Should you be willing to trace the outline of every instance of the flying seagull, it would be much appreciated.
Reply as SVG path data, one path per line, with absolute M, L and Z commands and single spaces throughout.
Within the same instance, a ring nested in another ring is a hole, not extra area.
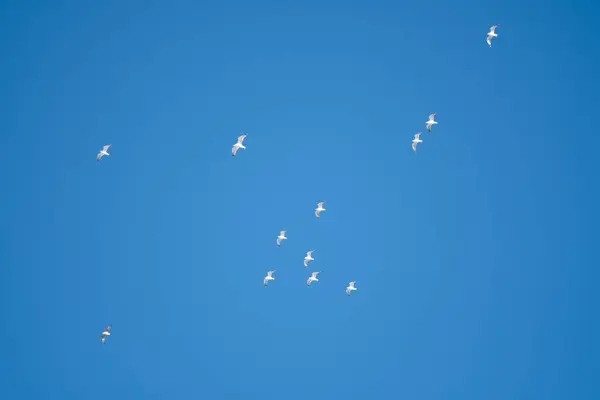
M 102 333 L 101 337 L 102 343 L 103 344 L 105 344 L 106 341 L 106 337 L 111 335 L 111 333 L 109 331 L 111 327 L 111 325 L 108 325 Z
M 305 258 L 304 259 L 304 264 L 305 268 L 309 266 L 308 265 L 309 262 L 314 260 L 313 256 L 312 258 L 312 253 L 315 251 L 313 250 L 309 251 L 308 251 Z
M 414 139 L 412 141 L 412 148 L 416 153 L 417 144 L 422 142 L 422 139 L 421 141 L 420 136 L 421 132 L 418 133 L 414 135 Z
M 272 271 L 268 271 L 267 275 L 264 279 L 264 286 L 268 286 L 268 282 L 271 280 L 275 280 L 275 278 L 271 275 L 275 272 L 277 272 L 274 270 L 270 270 Z
M 103 146 L 103 149 L 98 153 L 96 158 L 98 162 L 103 156 L 107 156 L 111 155 L 106 151 L 112 146 L 110 144 L 108 145 Z
M 313 281 L 319 282 L 319 279 L 317 279 L 317 275 L 321 272 L 313 272 L 311 276 L 309 277 L 307 281 L 307 285 L 310 287 Z
M 500 25 L 494 25 L 490 27 L 490 30 L 487 35 L 486 40 L 486 41 L 490 48 L 491 46 L 491 40 L 496 37 L 498 37 L 498 34 L 495 33 L 495 29 Z
M 287 237 L 285 236 L 286 230 L 282 230 L 277 238 L 277 246 L 279 247 L 281 243 L 282 240 L 287 240 Z
M 240 148 L 242 149 L 246 149 L 246 148 L 243 144 L 245 137 L 246 139 L 247 134 L 243 134 L 238 137 L 237 143 L 233 145 L 232 150 L 232 156 L 235 156 L 237 152 Z
M 354 286 L 356 282 L 357 281 L 353 281 L 351 282 L 350 282 L 348 287 L 346 287 L 346 293 L 349 297 L 351 293 L 351 292 L 356 290 L 358 289 Z
M 324 211 L 327 209 L 323 208 L 324 201 L 317 203 L 317 208 L 315 210 L 315 215 L 318 220 L 320 217 L 320 212 Z
M 434 120 L 436 114 L 435 112 L 430 115 L 429 114 L 429 118 L 425 125 L 429 133 L 430 132 L 433 125 L 438 124 L 438 122 Z

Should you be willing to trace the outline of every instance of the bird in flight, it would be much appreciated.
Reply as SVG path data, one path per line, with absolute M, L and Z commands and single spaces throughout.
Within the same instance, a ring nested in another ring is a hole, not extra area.
M 496 37 L 498 37 L 498 34 L 495 33 L 495 29 L 500 25 L 494 25 L 490 27 L 490 30 L 487 35 L 486 40 L 486 41 L 490 48 L 491 46 L 491 40 Z
M 305 258 L 304 259 L 304 265 L 306 269 L 307 267 L 309 262 L 314 260 L 313 256 L 312 258 L 312 253 L 316 250 L 310 250 L 312 251 L 308 251 Z
M 96 158 L 98 162 L 103 156 L 107 156 L 111 155 L 106 151 L 112 146 L 110 144 L 108 145 L 103 146 L 103 149 L 98 153 Z
M 277 245 L 279 248 L 282 240 L 287 240 L 287 237 L 285 236 L 286 230 L 282 230 L 277 238 Z
M 274 272 L 277 272 L 274 270 L 270 270 L 272 271 L 268 271 L 267 275 L 264 279 L 264 286 L 268 286 L 268 282 L 271 280 L 275 280 L 276 279 L 272 276 Z
M 321 212 L 326 210 L 327 209 L 323 208 L 324 201 L 317 203 L 317 208 L 315 210 L 315 215 L 318 220 L 320 218 L 320 214 Z
M 321 272 L 313 272 L 311 276 L 308 278 L 307 283 L 308 287 L 310 287 L 312 283 L 313 282 L 317 282 L 320 280 L 317 277 L 317 275 Z
M 246 149 L 246 148 L 243 144 L 244 141 L 247 135 L 248 134 L 243 134 L 239 136 L 237 142 L 233 145 L 232 150 L 232 156 L 235 156 L 237 152 L 240 148 L 242 149 Z
M 429 114 L 429 118 L 425 125 L 429 133 L 430 132 L 433 125 L 438 124 L 438 122 L 434 120 L 436 114 L 435 112 L 430 115 Z
M 108 325 L 102 333 L 101 337 L 102 343 L 103 344 L 105 344 L 106 341 L 106 337 L 111 335 L 111 333 L 109 331 L 111 327 L 111 325 Z
M 351 292 L 356 290 L 358 289 L 354 286 L 356 282 L 357 281 L 353 281 L 351 282 L 350 282 L 348 287 L 346 287 L 346 293 L 349 297 L 351 293 Z
M 414 135 L 414 139 L 412 141 L 412 148 L 416 153 L 417 144 L 422 142 L 422 139 L 421 141 L 420 136 L 421 132 L 418 133 Z

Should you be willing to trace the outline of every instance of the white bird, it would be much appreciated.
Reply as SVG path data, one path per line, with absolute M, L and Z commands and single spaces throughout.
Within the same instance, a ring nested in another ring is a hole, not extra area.
M 245 137 L 246 139 L 247 134 L 243 134 L 238 137 L 237 143 L 234 144 L 232 148 L 232 156 L 235 156 L 237 152 L 240 148 L 242 149 L 246 149 L 246 148 L 243 144 Z
M 313 272 L 311 276 L 309 277 L 307 281 L 307 285 L 310 287 L 313 281 L 314 282 L 318 282 L 319 280 L 318 278 L 317 280 L 317 275 L 321 272 Z
M 287 240 L 287 237 L 285 236 L 286 230 L 282 230 L 277 238 L 277 246 L 279 247 L 281 243 L 282 240 Z
M 417 144 L 422 142 L 422 139 L 421 141 L 420 136 L 421 132 L 418 133 L 414 135 L 414 139 L 412 141 L 412 148 L 416 153 Z
M 315 210 L 315 215 L 318 220 L 320 217 L 320 212 L 324 211 L 327 209 L 323 208 L 324 201 L 317 203 L 317 208 Z
M 264 286 L 267 286 L 269 281 L 274 280 L 276 279 L 271 275 L 275 272 L 277 271 L 273 270 L 270 270 L 272 271 L 268 271 L 267 275 L 264 279 Z
M 111 333 L 109 331 L 111 327 L 111 325 L 108 325 L 102 333 L 101 337 L 102 343 L 103 344 L 105 344 L 106 341 L 106 337 L 111 335 Z
M 112 146 L 110 144 L 108 145 L 103 146 L 103 148 L 97 155 L 97 161 L 101 161 L 100 160 L 103 156 L 107 156 L 111 155 L 106 151 Z
M 487 35 L 486 40 L 487 44 L 491 47 L 491 40 L 496 37 L 498 37 L 498 34 L 495 33 L 495 29 L 500 25 L 495 25 L 490 27 L 490 30 Z
M 349 297 L 351 292 L 356 290 L 358 289 L 354 286 L 356 282 L 357 281 L 354 281 L 350 282 L 348 287 L 346 287 L 346 293 Z
M 433 120 L 436 114 L 435 112 L 430 115 L 429 114 L 429 118 L 425 125 L 429 133 L 430 132 L 433 125 L 438 124 L 438 122 Z
M 308 265 L 309 262 L 314 260 L 313 256 L 312 258 L 312 253 L 316 250 L 310 250 L 312 251 L 308 251 L 305 258 L 304 259 L 304 264 L 305 268 L 309 266 Z

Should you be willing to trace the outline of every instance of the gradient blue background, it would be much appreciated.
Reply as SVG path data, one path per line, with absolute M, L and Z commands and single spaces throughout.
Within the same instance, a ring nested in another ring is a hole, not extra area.
M 597 241 L 598 143 L 598 48 L 593 31 L 599 12 L 598 2 L 433 1 L 173 2 L 107 1 L 3 2 L 0 13 L 0 72 L 1 276 L 0 380 L 3 399 L 451 399 L 464 400 L 599 399 L 598 260 L 591 247 Z M 414 154 L 410 142 L 434 110 L 439 122 Z M 248 132 L 247 148 L 231 158 L 231 147 L 241 132 Z M 484 39 L 490 24 L 501 24 L 491 49 Z M 113 335 L 103 347 L 99 335 L 106 324 L 113 324 Z M 315 270 L 323 271 L 319 283 L 308 289 L 305 280 Z M 312 213 L 318 200 L 326 200 L 326 211 L 318 221 Z M 309 249 L 316 249 L 311 269 L 303 269 L 302 259 Z M 96 163 L 96 152 L 109 142 L 111 156 Z M 264 289 L 262 281 L 268 269 L 276 269 L 276 280 Z M 357 280 L 358 291 L 348 298 L 343 291 L 349 280 Z M 286 227 L 289 239 L 278 249 L 274 239 Z

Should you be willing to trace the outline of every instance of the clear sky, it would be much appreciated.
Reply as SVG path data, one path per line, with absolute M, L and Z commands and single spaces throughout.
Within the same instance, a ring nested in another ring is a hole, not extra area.
M 592 1 L 220 1 L 34 1 L 3 1 L 0 8 L 0 177 L 3 188 L 0 204 L 0 386 L 5 400 L 240 399 L 590 400 L 599 398 L 598 260 L 592 246 L 597 228 L 598 134 L 594 120 L 598 114 L 597 38 L 590 34 L 598 19 L 600 5 Z M 231 157 L 231 148 L 241 132 L 247 132 L 246 149 Z M 423 124 L 434 110 L 440 123 L 428 134 Z M 484 41 L 491 24 L 500 24 L 491 49 Z M 307 289 L 306 280 L 312 271 L 322 271 L 319 282 Z M 288 229 L 288 240 L 278 249 L 275 242 L 280 229 Z M 109 142 L 111 155 L 96 163 L 96 153 Z M 417 153 L 410 148 L 414 133 L 424 131 Z M 273 268 L 277 279 L 265 289 L 262 278 Z M 312 212 L 321 199 L 327 209 L 318 221 Z M 103 347 L 99 334 L 112 323 L 112 335 Z M 302 257 L 313 248 L 315 261 L 305 270 Z M 359 290 L 346 297 L 344 287 L 354 279 Z

